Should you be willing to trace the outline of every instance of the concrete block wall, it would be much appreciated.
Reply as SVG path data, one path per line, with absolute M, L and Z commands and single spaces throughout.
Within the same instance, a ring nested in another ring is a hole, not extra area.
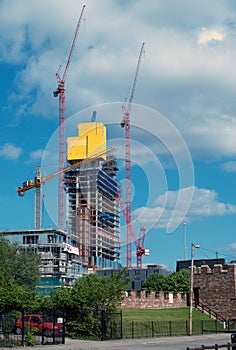
M 210 269 L 208 265 L 203 265 L 200 267 L 194 269 L 194 278 L 193 283 L 195 294 L 195 296 L 197 292 L 198 296 L 199 302 L 207 306 L 212 310 L 228 320 L 236 319 L 236 264 L 230 264 L 225 266 L 219 265 L 214 265 L 214 268 Z
M 142 291 L 132 291 L 130 292 L 126 292 L 126 296 L 124 300 L 121 305 L 122 308 L 137 308 L 141 309 L 154 308 L 166 308 L 183 307 L 187 306 L 187 295 L 184 293 L 157 292 Z

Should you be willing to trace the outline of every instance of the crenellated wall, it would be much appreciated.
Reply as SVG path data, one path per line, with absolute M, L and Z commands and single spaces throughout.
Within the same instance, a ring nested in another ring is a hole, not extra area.
M 193 283 L 195 300 L 207 306 L 215 312 L 229 320 L 236 319 L 236 264 L 231 264 L 223 266 L 219 265 L 214 265 L 214 269 L 210 269 L 208 265 L 203 265 L 198 268 L 194 267 Z
M 122 302 L 121 307 L 124 308 L 138 308 L 142 309 L 151 308 L 164 308 L 185 307 L 187 304 L 187 297 L 185 293 L 156 292 L 142 291 L 136 292 L 137 291 L 126 292 L 126 299 Z

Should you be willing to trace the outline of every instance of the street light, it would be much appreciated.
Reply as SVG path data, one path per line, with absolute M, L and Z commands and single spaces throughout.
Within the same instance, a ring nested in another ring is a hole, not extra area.
M 190 304 L 189 311 L 189 335 L 192 335 L 192 319 L 193 301 L 193 273 L 194 255 L 194 249 L 196 248 L 200 248 L 200 245 L 195 245 L 193 242 L 191 245 L 191 264 L 190 279 L 190 283 L 189 300 L 189 306 Z
M 187 226 L 186 222 L 183 223 L 184 229 L 184 260 L 187 260 L 187 252 L 186 237 L 186 224 Z

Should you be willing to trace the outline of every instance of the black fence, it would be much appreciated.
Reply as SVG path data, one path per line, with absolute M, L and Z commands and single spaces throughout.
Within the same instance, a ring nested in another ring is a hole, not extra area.
M 104 339 L 125 338 L 146 338 L 172 336 L 183 336 L 188 335 L 189 329 L 189 321 L 149 321 L 145 322 L 127 321 L 123 321 L 121 316 L 121 324 L 116 314 L 116 318 L 109 322 L 107 328 L 105 328 L 106 331 Z M 220 323 L 214 320 L 194 320 L 192 326 L 192 334 L 195 335 L 210 333 L 226 332 L 230 332 L 230 329 L 227 324 Z
M 65 343 L 65 318 L 64 313 L 55 310 L 51 311 L 46 310 L 39 312 L 28 312 L 25 310 L 12 310 L 9 312 L 0 312 L 0 347 L 8 346 L 9 347 L 30 345 L 31 346 L 42 344 L 54 344 Z
M 9 347 L 31 345 L 29 346 L 40 345 L 65 343 L 66 327 L 67 324 L 67 335 L 76 338 L 90 339 L 88 320 L 86 324 L 81 317 L 69 315 L 66 316 L 64 312 L 43 310 L 35 312 L 23 310 L 12 310 L 9 312 L 0 312 L 0 348 L 5 346 Z M 146 338 L 172 336 L 183 336 L 188 335 L 189 325 L 189 321 L 155 321 L 139 322 L 122 320 L 122 310 L 118 310 L 112 312 L 102 311 L 95 324 L 95 328 L 90 327 L 90 331 L 96 328 L 97 332 L 97 338 L 102 340 L 127 338 Z M 211 333 L 224 332 L 233 332 L 229 325 L 215 320 L 193 320 L 192 327 L 192 335 Z M 73 336 L 71 332 L 71 320 L 76 323 L 77 322 Z
M 102 340 L 115 339 L 119 339 L 123 338 L 123 330 L 122 313 L 122 309 L 118 311 L 110 312 L 102 311 L 101 317 L 102 329 Z

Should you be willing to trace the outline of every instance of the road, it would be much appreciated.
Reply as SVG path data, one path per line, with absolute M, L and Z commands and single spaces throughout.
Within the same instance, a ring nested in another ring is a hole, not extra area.
M 186 350 L 187 347 L 193 348 L 194 347 L 199 347 L 202 345 L 212 345 L 216 344 L 221 345 L 225 344 L 230 343 L 231 339 L 231 334 L 208 334 L 210 335 L 205 335 L 177 337 L 168 337 L 137 339 L 126 339 L 107 341 L 90 341 L 76 340 L 66 339 L 66 344 L 60 344 L 55 346 L 51 345 L 35 346 L 33 350 L 54 350 L 52 349 L 61 350 L 103 350 L 107 349 L 114 350 L 157 350 Z M 22 347 L 14 347 L 14 350 L 22 350 Z

